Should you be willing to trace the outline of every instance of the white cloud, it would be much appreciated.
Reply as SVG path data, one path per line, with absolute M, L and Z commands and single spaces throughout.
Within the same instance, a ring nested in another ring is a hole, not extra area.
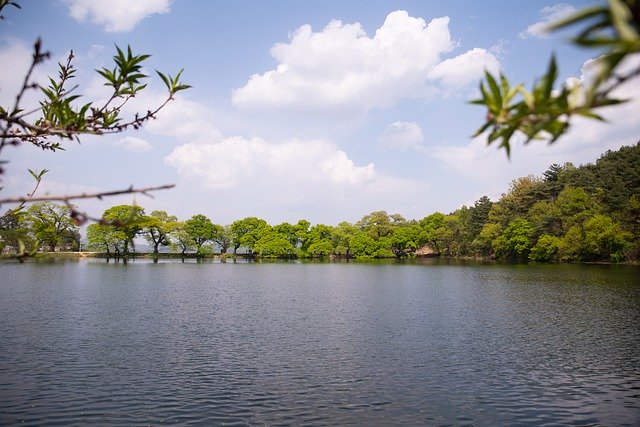
M 489 52 L 493 54 L 498 58 L 502 58 L 511 51 L 512 47 L 510 41 L 505 39 L 500 39 L 493 45 L 489 48 Z
M 176 169 L 179 175 L 200 180 L 204 186 L 212 189 L 235 188 L 243 184 L 258 180 L 262 183 L 267 183 L 290 186 L 297 186 L 303 182 L 312 183 L 328 182 L 332 183 L 358 186 L 377 177 L 373 165 L 356 166 L 343 151 L 338 150 L 334 145 L 320 140 L 304 141 L 295 141 L 279 144 L 270 144 L 259 138 L 246 139 L 241 137 L 229 137 L 218 143 L 208 144 L 189 143 L 177 147 L 165 159 L 165 163 Z
M 542 18 L 538 21 L 528 26 L 526 30 L 520 33 L 518 37 L 525 39 L 532 37 L 545 37 L 547 33 L 546 29 L 548 25 L 565 17 L 576 11 L 575 7 L 564 3 L 560 3 L 553 5 L 544 7 L 540 12 Z
M 344 24 L 340 21 L 331 21 L 321 32 L 314 32 L 309 25 L 302 26 L 293 35 L 289 43 L 279 43 L 272 47 L 271 54 L 278 62 L 278 67 L 262 74 L 254 74 L 244 86 L 233 91 L 232 100 L 236 107 L 251 110 L 268 110 L 276 108 L 327 114 L 360 114 L 375 108 L 389 107 L 401 99 L 425 97 L 433 91 L 431 78 L 441 80 L 445 85 L 452 84 L 459 86 L 479 78 L 484 67 L 496 65 L 497 59 L 490 53 L 481 49 L 470 51 L 460 56 L 456 63 L 463 63 L 471 68 L 462 72 L 457 69 L 454 77 L 447 79 L 443 71 L 436 71 L 432 78 L 429 73 L 441 62 L 441 56 L 454 48 L 449 31 L 449 17 L 434 18 L 427 24 L 424 19 L 412 17 L 405 11 L 395 11 L 388 15 L 383 25 L 378 29 L 373 37 L 368 37 L 360 24 Z
M 148 16 L 154 14 L 164 14 L 170 12 L 170 0 L 111 0 L 107 1 L 85 0 L 66 0 L 70 15 L 78 21 L 83 22 L 88 19 L 93 23 L 104 26 L 105 31 L 110 32 L 122 32 L 129 31 L 134 28 L 137 24 Z
M 370 211 L 384 209 L 398 211 L 405 215 L 421 215 L 425 209 L 411 210 L 417 201 L 430 200 L 426 196 L 428 185 L 416 181 L 396 178 L 377 173 L 374 164 L 357 165 L 348 155 L 333 144 L 323 140 L 297 140 L 276 144 L 269 143 L 259 138 L 229 137 L 218 143 L 210 144 L 185 144 L 175 148 L 165 159 L 165 163 L 176 170 L 179 176 L 178 187 L 197 193 L 199 197 L 191 202 L 196 210 L 201 206 L 214 211 L 216 217 L 229 221 L 250 215 L 272 218 L 276 221 L 295 220 L 303 217 L 313 221 L 325 221 L 329 218 L 339 218 L 343 220 L 355 220 Z M 206 200 L 215 201 L 212 209 Z
M 140 138 L 129 136 L 124 137 L 114 142 L 116 145 L 128 151 L 140 153 L 149 151 L 153 148 L 150 143 Z
M 212 112 L 203 105 L 197 102 L 189 100 L 183 97 L 178 95 L 159 112 L 156 119 L 149 122 L 145 125 L 146 130 L 156 134 L 178 138 L 178 140 L 205 143 L 218 142 L 222 140 L 222 134 L 211 122 Z M 156 97 L 155 103 L 145 105 L 159 105 L 164 95 Z M 143 99 L 140 103 L 132 104 L 132 107 L 139 107 L 144 108 L 144 102 L 148 100 Z
M 2 64 L 2 70 L 0 73 L 0 105 L 5 106 L 13 107 L 16 97 L 22 86 L 26 74 L 32 62 L 33 48 L 29 46 L 21 41 L 13 39 L 2 39 L 0 42 L 0 64 Z M 29 110 L 37 106 L 41 93 L 40 91 L 31 89 L 26 92 L 21 104 L 21 108 Z M 50 63 L 45 63 L 35 68 L 30 82 L 42 83 L 47 81 L 46 79 L 47 71 L 51 69 Z
M 501 69 L 500 64 L 497 58 L 491 53 L 484 49 L 479 48 L 475 48 L 454 58 L 444 60 L 433 68 L 429 73 L 429 77 L 433 79 L 439 79 L 447 85 L 456 88 L 460 88 L 472 82 L 476 82 L 483 74 L 485 70 L 495 74 Z
M 378 142 L 383 146 L 391 149 L 396 148 L 402 151 L 409 149 L 420 150 L 424 150 L 423 142 L 424 138 L 422 130 L 418 124 L 414 122 L 402 122 L 398 121 L 389 125 L 378 138 Z

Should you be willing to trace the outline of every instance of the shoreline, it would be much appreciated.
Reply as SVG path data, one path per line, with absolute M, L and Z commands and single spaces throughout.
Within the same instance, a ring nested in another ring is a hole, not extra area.
M 404 258 L 367 258 L 361 259 L 341 256 L 311 257 L 291 257 L 285 258 L 263 257 L 253 254 L 227 254 L 165 253 L 139 252 L 123 254 L 105 253 L 89 251 L 80 252 L 39 252 L 33 255 L 22 257 L 11 255 L 0 255 L 0 260 L 18 260 L 22 261 L 28 259 L 42 260 L 96 258 L 119 260 L 124 259 L 147 259 L 151 260 L 168 259 L 179 259 L 215 260 L 222 261 L 239 259 L 243 260 L 266 261 L 289 261 L 296 260 L 330 262 L 335 261 L 366 262 L 382 260 L 393 260 L 402 261 L 435 259 L 485 262 L 500 264 L 518 264 L 522 265 L 547 264 L 572 264 L 595 265 L 640 265 L 640 261 L 627 261 L 619 262 L 601 261 L 579 262 L 516 262 L 479 257 L 455 257 L 435 255 L 419 256 Z

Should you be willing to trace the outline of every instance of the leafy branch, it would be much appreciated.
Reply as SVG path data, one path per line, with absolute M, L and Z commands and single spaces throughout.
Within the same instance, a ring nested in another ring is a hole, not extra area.
M 509 157 L 512 138 L 516 135 L 523 135 L 526 144 L 535 139 L 547 140 L 553 144 L 569 129 L 572 117 L 579 116 L 604 121 L 603 117 L 593 111 L 605 107 L 619 104 L 628 101 L 611 96 L 613 91 L 626 82 L 640 76 L 640 65 L 628 71 L 621 71 L 620 66 L 625 58 L 640 52 L 640 0 L 609 0 L 606 5 L 585 8 L 566 18 L 550 25 L 547 31 L 554 31 L 578 24 L 587 26 L 571 41 L 576 45 L 591 48 L 604 49 L 604 53 L 595 60 L 598 68 L 594 79 L 587 83 L 569 82 L 555 90 L 558 71 L 556 60 L 552 55 L 547 71 L 529 92 L 521 83 L 512 87 L 504 75 L 496 77 L 487 72 L 480 86 L 481 97 L 470 102 L 487 108 L 485 123 L 473 135 L 478 136 L 488 131 L 487 143 L 491 144 L 498 139 Z
M 42 87 L 30 81 L 34 68 L 50 55 L 42 51 L 39 39 L 34 46 L 34 52 L 31 65 L 25 77 L 24 83 L 16 98 L 16 103 L 12 109 L 8 110 L 0 106 L 0 153 L 6 145 L 17 145 L 23 142 L 28 142 L 42 149 L 54 151 L 63 149 L 60 139 L 78 139 L 81 134 L 101 135 L 122 132 L 131 128 L 137 129 L 152 118 L 172 100 L 177 92 L 192 87 L 179 81 L 182 70 L 173 78 L 157 71 L 167 87 L 167 97 L 158 107 L 143 114 L 137 112 L 133 117 L 126 120 L 122 117 L 122 108 L 148 85 L 142 82 L 147 76 L 141 72 L 143 63 L 150 55 L 134 55 L 129 47 L 124 51 L 116 46 L 117 53 L 113 58 L 115 65 L 112 69 L 104 68 L 96 71 L 105 79 L 104 85 L 109 86 L 112 91 L 108 99 L 104 104 L 96 106 L 94 102 L 85 103 L 79 106 L 74 105 L 82 96 L 73 93 L 78 86 L 68 88 L 70 81 L 75 78 L 76 70 L 72 62 L 74 55 L 72 50 L 65 63 L 59 63 L 58 79 L 50 78 L 48 87 Z M 39 88 L 44 96 L 39 108 L 25 112 L 19 107 L 26 90 Z M 28 116 L 37 113 L 41 114 L 34 120 L 28 120 Z M 50 137 L 57 137 L 57 141 L 51 141 Z

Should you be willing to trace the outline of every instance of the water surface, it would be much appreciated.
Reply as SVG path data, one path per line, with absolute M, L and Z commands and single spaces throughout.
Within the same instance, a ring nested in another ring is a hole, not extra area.
M 640 425 L 640 268 L 636 266 L 560 265 L 504 265 L 429 261 L 422 263 L 195 263 L 134 261 L 127 264 L 92 260 L 72 262 L 0 264 L 0 424 L 161 424 L 168 423 L 223 424 L 339 424 L 436 425 L 441 424 L 510 425 L 575 424 Z

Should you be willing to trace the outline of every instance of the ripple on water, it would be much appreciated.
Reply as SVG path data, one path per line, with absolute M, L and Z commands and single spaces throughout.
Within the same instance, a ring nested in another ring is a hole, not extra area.
M 636 338 L 640 309 L 639 269 L 634 267 L 615 269 L 599 266 L 534 266 L 347 264 L 149 264 L 142 262 L 120 265 L 84 262 L 67 264 L 25 265 L 0 264 L 3 281 L 0 288 L 0 424 L 38 425 L 99 424 L 283 424 L 488 425 L 597 424 L 640 425 L 640 354 Z

